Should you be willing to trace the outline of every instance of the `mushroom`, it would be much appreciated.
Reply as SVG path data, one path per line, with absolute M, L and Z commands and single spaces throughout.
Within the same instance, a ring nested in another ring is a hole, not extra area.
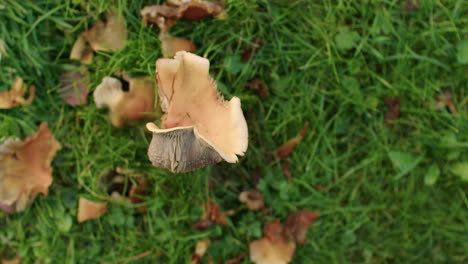
M 190 171 L 225 160 L 230 163 L 236 163 L 238 159 L 237 155 L 243 156 L 248 146 L 248 133 L 247 124 L 241 109 L 241 103 L 239 97 L 234 97 L 229 101 L 225 101 L 218 92 L 215 83 L 209 76 L 209 60 L 187 52 L 181 51 L 176 54 L 174 59 L 158 59 L 156 63 L 158 89 L 162 110 L 167 113 L 162 119 L 162 129 L 152 123 L 147 123 L 147 129 L 154 133 L 148 151 L 148 155 L 154 167 L 168 169 L 174 172 L 185 172 Z
M 108 107 L 110 110 L 111 122 L 114 126 L 119 127 L 123 125 L 126 120 L 140 120 L 150 117 L 155 110 L 154 101 L 155 103 L 155 91 L 154 82 L 145 77 L 137 78 L 130 78 L 124 72 L 124 83 L 123 83 L 119 79 L 111 77 L 104 77 L 101 84 L 96 89 L 94 92 L 94 100 L 98 108 Z M 128 91 L 124 91 L 123 84 L 127 84 L 128 84 Z

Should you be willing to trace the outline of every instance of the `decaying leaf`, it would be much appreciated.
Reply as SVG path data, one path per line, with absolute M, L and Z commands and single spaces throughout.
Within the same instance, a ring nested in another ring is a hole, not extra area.
M 245 256 L 245 254 L 243 253 L 241 254 L 235 258 L 229 260 L 224 264 L 235 264 L 240 262 Z
M 168 34 L 160 34 L 159 38 L 161 42 L 162 45 L 162 49 L 163 57 L 167 58 L 171 58 L 174 57 L 177 52 L 182 51 L 192 52 L 196 50 L 196 48 L 194 44 L 189 40 L 182 38 L 175 37 L 171 36 Z
M 236 163 L 238 159 L 237 155 L 243 156 L 248 147 L 248 135 L 247 124 L 241 109 L 240 98 L 234 97 L 228 102 L 224 101 L 217 91 L 215 82 L 209 76 L 209 60 L 190 53 L 181 51 L 177 53 L 174 59 L 159 59 L 156 63 L 158 90 L 162 110 L 167 113 L 162 119 L 162 129 L 152 123 L 148 123 L 147 127 L 154 135 L 148 151 L 149 158 L 155 167 L 168 169 L 174 172 L 182 172 L 191 171 L 224 160 L 231 163 Z
M 287 233 L 282 225 L 279 221 L 275 221 L 267 224 L 264 228 L 264 237 L 258 240 L 254 241 L 250 243 L 250 257 L 253 262 L 257 264 L 285 264 L 290 262 L 294 254 L 295 248 L 296 247 L 294 242 Z
M 10 259 L 2 259 L 1 264 L 18 264 L 22 262 L 22 258 L 16 257 L 18 258 Z
M 448 108 L 448 109 L 455 117 L 459 117 L 459 116 L 458 112 L 452 100 L 452 96 L 451 92 L 447 91 L 445 91 L 445 92 L 436 97 L 435 100 L 437 101 L 438 105 L 438 109 L 441 109 Z
M 107 203 L 103 202 L 94 202 L 82 197 L 80 197 L 79 202 L 77 219 L 79 223 L 100 217 L 101 216 L 106 212 L 107 208 Z
M 210 202 L 206 204 L 203 204 L 204 214 L 203 214 L 198 222 L 191 227 L 198 230 L 205 230 L 211 226 L 215 223 L 219 225 L 228 226 L 228 222 L 225 216 L 225 213 L 221 211 L 221 209 L 219 205 L 212 199 L 210 199 Z
M 281 160 L 285 160 L 286 158 L 302 140 L 306 134 L 309 126 L 309 124 L 307 121 L 305 125 L 303 128 L 300 132 L 299 135 L 289 140 L 279 147 L 275 152 L 279 159 Z
M 90 64 L 92 60 L 94 55 L 93 50 L 89 44 L 87 42 L 86 37 L 86 33 L 81 33 L 78 37 L 73 46 L 70 55 L 70 59 L 75 59 L 80 61 L 81 63 L 86 64 Z
M 243 62 L 248 62 L 253 55 L 263 46 L 264 41 L 261 39 L 254 39 L 253 41 L 252 39 L 251 45 L 244 49 L 243 53 L 241 54 L 241 58 Z
M 391 121 L 397 120 L 399 118 L 400 114 L 400 99 L 398 98 L 385 98 L 385 104 L 387 105 L 388 109 L 385 114 L 386 123 L 387 125 L 391 125 Z
M 295 241 L 300 244 L 305 244 L 306 240 L 306 237 L 308 229 L 313 223 L 321 214 L 317 211 L 313 212 L 306 210 L 300 210 L 288 216 L 285 224 L 285 228 L 292 236 Z
M 419 5 L 418 6 L 417 0 L 405 0 L 404 7 L 405 10 L 408 11 L 413 11 L 417 9 L 418 9 Z
M 268 97 L 269 91 L 269 89 L 267 85 L 261 80 L 256 79 L 251 81 L 246 84 L 247 87 L 253 90 L 256 90 L 257 94 L 262 98 L 264 98 Z
M 6 212 L 21 211 L 25 210 L 26 206 L 32 202 L 39 193 L 48 196 L 48 188 L 52 182 L 52 168 L 50 165 L 57 151 L 61 149 L 61 145 L 59 143 L 51 133 L 46 123 L 43 123 L 39 126 L 39 130 L 22 141 L 18 139 L 7 139 L 0 147 L 0 208 Z
M 201 240 L 196 243 L 196 244 L 194 252 L 192 255 L 191 259 L 190 264 L 196 264 L 201 263 L 201 261 L 205 254 L 210 244 L 208 240 Z
M 108 107 L 110 110 L 110 114 L 111 122 L 114 126 L 119 127 L 123 125 L 125 121 L 146 119 L 155 116 L 155 89 L 155 83 L 146 77 L 138 78 L 130 78 L 124 74 L 124 80 L 122 83 L 119 79 L 111 77 L 104 77 L 101 84 L 96 89 L 94 93 L 94 100 L 98 108 Z M 124 86 L 128 86 L 128 91 L 124 91 Z
M 84 33 L 84 37 L 94 51 L 103 51 L 107 52 L 120 50 L 124 48 L 126 44 L 127 34 L 127 30 L 124 17 L 116 12 L 115 10 L 111 10 L 106 13 L 106 17 L 105 21 L 99 20 L 94 24 L 92 28 Z
M 243 203 L 246 203 L 248 208 L 251 210 L 258 210 L 264 208 L 264 200 L 262 195 L 259 190 L 255 190 L 251 191 L 245 191 L 240 193 L 239 197 L 239 201 Z
M 9 91 L 0 92 L 0 109 L 6 109 L 15 107 L 20 105 L 23 106 L 27 106 L 33 101 L 35 93 L 35 86 L 31 85 L 29 88 L 29 95 L 27 99 L 23 98 L 26 91 L 26 87 L 23 83 L 23 79 L 21 77 L 17 77 L 14 83 Z
M 75 106 L 87 104 L 87 96 L 89 92 L 89 86 L 90 84 L 89 71 L 83 66 L 79 68 L 79 71 L 64 71 L 60 78 L 60 89 L 59 91 L 61 99 L 70 105 Z
M 188 1 L 169 1 L 161 5 L 148 6 L 143 8 L 140 12 L 143 17 L 145 23 L 152 23 L 157 24 L 160 29 L 166 31 L 170 26 L 174 25 L 177 20 L 181 18 L 194 21 L 202 19 L 209 16 L 214 16 L 220 18 L 224 18 L 225 16 L 224 9 L 220 3 L 200 0 L 192 0 Z

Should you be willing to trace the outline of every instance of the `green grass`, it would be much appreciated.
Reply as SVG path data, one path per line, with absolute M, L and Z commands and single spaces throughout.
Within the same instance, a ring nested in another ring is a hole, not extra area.
M 90 68 L 93 91 L 102 78 L 120 69 L 154 76 L 154 61 L 161 56 L 157 29 L 143 26 L 139 12 L 143 6 L 162 1 L 111 1 L 5 0 L 0 2 L 0 37 L 5 43 L 7 55 L 0 58 L 0 91 L 8 90 L 16 75 L 37 86 L 37 97 L 30 106 L 0 111 L 0 136 L 28 136 L 42 120 L 48 123 L 63 147 L 53 162 L 54 180 L 48 197 L 39 196 L 26 212 L 10 215 L 0 214 L 0 251 L 6 257 L 21 256 L 24 263 L 114 263 L 147 251 L 158 252 L 140 259 L 137 263 L 188 263 L 196 241 L 206 238 L 212 241 L 208 253 L 217 264 L 247 252 L 249 242 L 258 238 L 265 223 L 274 219 L 282 220 L 297 209 L 320 210 L 321 216 L 309 230 L 307 244 L 298 248 L 292 263 L 466 263 L 468 259 L 468 211 L 467 184 L 450 170 L 457 162 L 468 162 L 468 68 L 457 60 L 458 45 L 468 38 L 468 7 L 463 0 L 418 1 L 420 7 L 412 11 L 404 10 L 404 1 L 300 0 L 282 1 L 226 0 L 228 19 L 218 20 L 211 18 L 196 22 L 181 21 L 171 30 L 174 35 L 192 39 L 198 48 L 196 53 L 211 59 L 210 71 L 226 98 L 240 97 L 249 127 L 249 150 L 237 165 L 223 163 L 187 174 L 174 174 L 151 167 L 146 154 L 150 138 L 143 125 L 118 129 L 109 125 L 107 111 L 96 108 L 90 94 L 88 106 L 69 107 L 58 98 L 58 80 L 76 36 L 95 21 L 114 2 L 126 17 L 129 31 L 129 43 L 125 49 L 114 54 L 99 53 Z M 107 214 L 96 220 L 78 224 L 76 218 L 78 196 L 106 195 L 99 185 L 99 176 L 117 165 L 146 175 L 152 187 L 146 201 L 148 213 L 136 214 L 130 204 L 111 202 Z M 242 207 L 231 219 L 228 227 L 215 226 L 203 232 L 190 229 L 202 214 L 201 203 L 208 201 L 211 196 L 226 210 Z M 309 133 L 289 157 L 293 181 L 289 184 L 281 170 L 281 162 L 264 158 L 288 139 L 295 136 L 307 120 L 310 124 Z M 249 211 L 236 200 L 242 190 L 254 188 L 253 173 L 256 168 L 262 172 L 258 186 L 271 210 L 265 213 Z M 459 113 L 458 118 L 446 110 L 437 110 L 430 106 L 436 95 L 449 90 Z M 385 125 L 386 107 L 383 100 L 388 97 L 401 98 L 400 118 L 390 126 Z M 251 79 L 263 79 L 270 89 L 270 97 L 262 99 L 244 85 Z M 253 39 L 264 39 L 264 45 L 248 63 L 240 62 L 240 55 Z M 437 182 L 430 187 L 423 182 L 429 166 L 437 164 L 441 172 Z M 402 173 L 390 158 L 396 155 L 396 162 L 408 173 Z M 247 257 L 242 263 L 250 263 Z

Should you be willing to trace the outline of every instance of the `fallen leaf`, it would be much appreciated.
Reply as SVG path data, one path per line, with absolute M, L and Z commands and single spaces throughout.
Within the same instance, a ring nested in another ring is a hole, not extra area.
M 228 260 L 225 264 L 234 264 L 238 263 L 245 257 L 245 253 L 243 253 L 238 256 L 238 257 Z
M 167 58 L 171 58 L 174 57 L 177 52 L 182 51 L 192 52 L 196 50 L 196 48 L 194 44 L 189 40 L 182 38 L 174 37 L 167 34 L 160 34 L 159 38 L 162 44 L 162 49 L 163 57 Z
M 70 59 L 75 59 L 80 61 L 81 63 L 86 64 L 90 64 L 92 61 L 94 55 L 93 50 L 89 44 L 87 42 L 86 37 L 86 33 L 81 33 L 78 37 L 73 46 L 70 55 Z
M 288 181 L 288 182 L 292 182 L 292 176 L 289 170 L 291 165 L 291 162 L 287 160 L 284 160 L 282 163 L 282 171 L 283 173 L 286 177 Z
M 76 106 L 80 105 L 87 104 L 87 96 L 89 92 L 90 79 L 88 70 L 84 66 L 79 67 L 79 71 L 64 71 L 60 78 L 60 91 L 59 89 L 60 98 L 69 105 Z
M 256 79 L 247 83 L 246 86 L 251 89 L 256 91 L 258 95 L 262 98 L 264 98 L 268 97 L 269 91 L 269 89 L 267 85 L 261 80 Z
M 79 202 L 77 219 L 79 223 L 80 223 L 93 219 L 97 218 L 101 216 L 106 212 L 107 208 L 107 203 L 103 202 L 94 202 L 82 197 L 80 197 Z
M 22 262 L 22 258 L 17 257 L 19 258 L 9 259 L 2 259 L 2 260 L 1 264 L 18 264 Z
M 35 86 L 31 85 L 29 88 L 29 95 L 27 99 L 24 99 L 23 96 L 26 91 L 26 87 L 23 83 L 23 79 L 21 77 L 17 77 L 14 83 L 9 91 L 0 92 L 0 109 L 6 109 L 15 107 L 20 105 L 23 106 L 27 106 L 33 101 L 35 93 Z
M 264 200 L 262 195 L 259 190 L 255 190 L 251 191 L 245 191 L 240 193 L 239 197 L 239 201 L 243 203 L 246 203 L 248 208 L 251 210 L 258 210 L 264 208 Z
M 451 92 L 447 91 L 444 92 L 435 98 L 438 104 L 438 109 L 441 109 L 448 108 L 448 109 L 455 117 L 459 117 L 459 116 L 458 112 L 452 100 L 452 96 Z
M 103 51 L 107 52 L 116 51 L 120 50 L 124 48 L 126 44 L 127 34 L 127 30 L 124 17 L 114 10 L 111 10 L 106 13 L 106 17 L 105 21 L 99 20 L 94 24 L 92 28 L 84 33 L 84 37 L 94 51 Z
M 17 211 L 17 212 L 25 210 L 26 206 L 31 203 L 39 193 L 48 196 L 48 188 L 52 182 L 52 168 L 50 165 L 57 151 L 61 149 L 61 146 L 54 136 L 49 130 L 47 123 L 41 123 L 38 130 L 22 141 L 18 139 L 7 139 L 0 147 L 0 209 L 6 209 L 7 212 Z
M 108 107 L 110 110 L 110 118 L 113 125 L 120 128 L 126 121 L 147 119 L 158 115 L 155 108 L 155 83 L 146 77 L 136 78 L 131 78 L 124 74 L 124 80 L 123 82 L 116 78 L 110 77 L 104 77 L 101 84 L 96 89 L 94 92 L 94 100 L 98 108 Z M 127 83 L 128 85 L 128 91 L 123 91 Z
M 319 211 L 312 212 L 305 210 L 300 210 L 288 216 L 285 224 L 285 228 L 292 236 L 297 243 L 301 244 L 305 244 L 307 232 L 309 228 L 313 223 L 320 215 Z
M 279 147 L 275 152 L 277 156 L 280 160 L 285 160 L 286 158 L 302 140 L 306 134 L 309 126 L 310 125 L 307 121 L 302 129 L 299 133 L 299 135 L 289 140 Z
M 210 202 L 206 204 L 203 204 L 204 211 L 204 215 L 202 215 L 201 220 L 209 220 L 219 225 L 228 226 L 228 222 L 226 218 L 219 205 L 215 203 L 214 199 L 210 198 Z
M 250 249 L 250 257 L 253 262 L 257 264 L 285 264 L 290 262 L 294 254 L 295 248 L 296 247 L 294 242 L 289 236 L 284 229 L 283 225 L 279 221 L 275 221 L 267 224 L 264 228 L 264 237 L 258 240 L 251 242 L 249 247 Z
M 264 41 L 261 39 L 253 39 L 250 45 L 247 48 L 246 47 L 241 55 L 241 57 L 243 62 L 248 62 L 253 55 L 263 46 Z
M 214 224 L 213 221 L 212 221 L 208 219 L 202 219 L 197 222 L 197 223 L 192 226 L 192 228 L 197 230 L 199 231 L 203 231 L 207 229 L 213 225 Z
M 385 98 L 385 104 L 387 105 L 388 109 L 385 114 L 386 123 L 387 125 L 391 125 L 391 121 L 394 121 L 398 119 L 400 115 L 400 99 L 398 98 Z
M 417 0 L 405 0 L 405 2 L 404 6 L 405 10 L 410 12 L 416 10 L 418 7 Z
M 201 240 L 196 243 L 196 244 L 194 252 L 192 255 L 191 259 L 190 264 L 199 264 L 204 256 L 210 244 L 208 240 Z
M 144 7 L 140 12 L 143 18 L 145 24 L 150 23 L 156 24 L 163 32 L 168 32 L 170 26 L 174 25 L 178 19 L 182 18 L 185 19 L 195 21 L 202 19 L 209 16 L 214 16 L 220 18 L 224 18 L 225 16 L 224 9 L 220 3 L 200 0 L 192 0 L 190 1 L 169 1 L 161 5 L 156 5 Z

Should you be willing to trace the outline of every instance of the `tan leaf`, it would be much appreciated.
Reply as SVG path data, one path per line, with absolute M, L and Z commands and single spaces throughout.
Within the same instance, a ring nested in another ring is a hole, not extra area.
M 201 261 L 205 254 L 210 244 L 208 240 L 201 240 L 196 243 L 196 244 L 194 252 L 192 255 L 191 259 L 190 264 L 196 264 L 201 263 Z
M 26 91 L 26 87 L 23 83 L 23 79 L 21 77 L 17 77 L 14 83 L 9 91 L 0 92 L 0 109 L 6 109 L 15 107 L 20 105 L 23 106 L 27 106 L 33 101 L 35 93 L 35 86 L 31 85 L 29 88 L 29 97 L 26 99 L 22 98 Z
M 243 203 L 246 203 L 248 208 L 251 210 L 258 210 L 264 208 L 264 202 L 262 194 L 257 190 L 252 190 L 254 191 L 245 191 L 240 193 L 239 197 L 239 201 Z
M 106 212 L 107 208 L 107 203 L 103 202 L 94 202 L 82 197 L 80 197 L 79 202 L 77 219 L 79 223 L 100 217 L 101 216 Z
M 119 127 L 123 125 L 126 121 L 147 119 L 156 115 L 155 104 L 155 84 L 147 78 L 132 78 L 124 77 L 129 84 L 128 91 L 124 91 L 122 82 L 119 79 L 111 77 L 104 77 L 101 84 L 96 89 L 94 93 L 94 100 L 98 108 L 108 107 L 110 110 L 111 121 L 114 126 Z
M 300 210 L 290 215 L 287 219 L 285 224 L 285 228 L 292 236 L 297 243 L 301 244 L 305 244 L 307 232 L 309 228 L 313 223 L 320 215 L 318 211 L 313 212 L 306 210 Z
M 69 105 L 76 106 L 80 105 L 87 104 L 87 96 L 89 92 L 89 87 L 90 83 L 89 72 L 84 66 L 80 66 L 78 71 L 65 71 L 61 73 L 60 80 L 60 88 L 59 92 L 60 94 L 60 98 Z
M 222 160 L 235 164 L 238 160 L 237 155 L 243 156 L 248 147 L 248 135 L 247 124 L 241 109 L 240 98 L 234 97 L 228 102 L 223 100 L 217 90 L 215 82 L 209 76 L 209 60 L 190 53 L 182 51 L 177 53 L 174 59 L 158 59 L 156 65 L 159 97 L 161 101 L 161 108 L 166 114 L 162 119 L 162 129 L 151 123 L 147 123 L 147 127 L 153 134 L 153 138 L 147 154 L 155 167 L 168 169 L 174 172 L 185 172 L 216 163 Z
M 171 58 L 174 57 L 177 52 L 182 51 L 192 52 L 196 50 L 196 48 L 194 44 L 189 40 L 182 38 L 174 37 L 167 34 L 163 34 L 159 36 L 162 45 L 162 49 L 163 57 L 167 58 Z
M 127 34 L 127 30 L 124 17 L 114 10 L 111 10 L 106 13 L 106 21 L 98 20 L 89 31 L 85 32 L 84 36 L 94 51 L 105 51 L 107 52 L 120 50 L 124 48 L 126 44 Z
M 59 143 L 51 133 L 46 123 L 41 123 L 39 130 L 22 141 L 18 139 L 7 139 L 0 147 L 0 208 L 6 211 L 23 211 L 35 198 L 40 193 L 48 196 L 48 188 L 52 182 L 52 168 L 50 165 L 57 151 L 61 149 L 61 145 Z
M 299 135 L 289 140 L 279 147 L 275 152 L 279 159 L 281 160 L 285 160 L 286 158 L 302 140 L 306 134 L 309 126 L 309 124 L 307 121 L 305 125 L 303 128 L 300 132 Z
M 81 63 L 86 64 L 90 64 L 92 61 L 94 55 L 93 50 L 87 42 L 86 37 L 86 33 L 84 32 L 79 35 L 72 48 L 72 50 L 70 54 L 70 59 L 75 59 L 80 61 Z
M 16 257 L 18 258 L 10 259 L 2 259 L 2 260 L 1 264 L 18 264 L 22 262 L 22 258 Z
M 227 226 L 229 225 L 228 221 L 225 216 L 225 215 L 221 210 L 220 206 L 212 199 L 210 197 L 210 203 L 204 204 L 203 205 L 205 213 L 202 215 L 201 220 L 207 219 L 219 225 Z
M 253 262 L 257 264 L 285 264 L 290 262 L 294 254 L 295 249 L 295 245 L 294 241 L 289 238 L 283 227 L 279 221 L 275 221 L 267 224 L 264 228 L 264 237 L 258 240 L 254 241 L 250 243 L 250 257 Z

